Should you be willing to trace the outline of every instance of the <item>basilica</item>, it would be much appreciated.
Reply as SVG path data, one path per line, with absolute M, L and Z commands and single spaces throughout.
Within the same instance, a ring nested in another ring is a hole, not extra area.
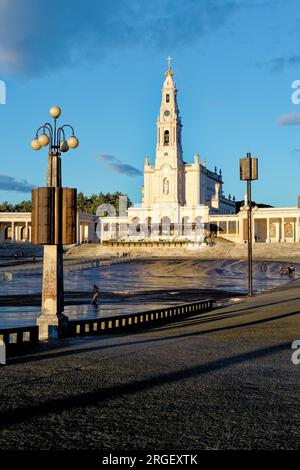
M 192 162 L 188 163 L 183 160 L 183 154 L 181 137 L 182 125 L 177 99 L 177 91 L 172 70 L 169 63 L 161 94 L 161 103 L 157 123 L 157 140 L 155 161 L 151 163 L 149 155 L 145 157 L 144 166 L 144 185 L 141 190 L 141 204 L 128 209 L 126 216 L 116 218 L 112 217 L 101 218 L 102 227 L 101 234 L 101 240 L 119 239 L 126 240 L 140 240 L 177 239 L 188 238 L 194 240 L 204 235 L 204 229 L 208 223 L 210 214 L 235 214 L 235 197 L 225 197 L 223 190 L 222 171 L 217 172 L 217 168 L 212 171 L 208 169 L 205 160 L 200 161 L 199 155 L 195 154 Z
M 216 236 L 237 243 L 246 243 L 248 239 L 247 212 L 243 206 L 237 214 L 234 197 L 224 195 L 222 173 L 221 171 L 207 169 L 206 161 L 195 154 L 192 162 L 184 162 L 181 137 L 182 124 L 177 101 L 177 92 L 172 71 L 169 63 L 161 94 L 161 103 L 157 123 L 157 142 L 154 162 L 146 155 L 144 162 L 144 184 L 141 191 L 141 203 L 127 209 L 126 203 L 122 204 L 123 209 L 119 211 L 119 215 L 93 214 L 77 213 L 77 244 L 122 241 L 127 242 L 170 241 L 183 241 L 194 245 L 201 244 L 206 236 Z M 294 207 L 254 207 L 252 212 L 253 222 L 253 243 L 277 243 L 300 242 L 300 197 Z M 0 217 L 0 242 L 11 242 L 18 243 L 31 241 L 31 213 L 1 212 Z

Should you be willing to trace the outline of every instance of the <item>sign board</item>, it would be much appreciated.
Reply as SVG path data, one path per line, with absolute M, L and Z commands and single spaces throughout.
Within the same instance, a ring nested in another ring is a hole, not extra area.
M 243 180 L 257 180 L 258 178 L 258 159 L 256 158 L 251 157 L 248 157 L 240 159 L 240 179 Z
M 32 221 L 31 242 L 34 244 L 54 245 L 63 244 L 76 244 L 76 228 L 77 206 L 77 191 L 73 188 L 49 187 L 36 188 L 32 192 Z

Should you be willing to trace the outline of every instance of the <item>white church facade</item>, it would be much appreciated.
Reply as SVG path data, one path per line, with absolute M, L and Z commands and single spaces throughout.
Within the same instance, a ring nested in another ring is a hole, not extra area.
M 193 162 L 189 163 L 184 162 L 181 137 L 182 124 L 177 101 L 177 92 L 172 71 L 169 64 L 162 90 L 161 103 L 157 123 L 157 141 L 155 158 L 152 164 L 147 155 L 144 164 L 144 184 L 142 188 L 141 204 L 121 211 L 122 215 L 102 217 L 77 212 L 77 243 L 94 243 L 114 241 L 135 242 L 158 241 L 162 240 L 173 241 L 202 242 L 205 235 L 213 235 L 238 243 L 246 243 L 248 234 L 247 227 L 247 211 L 242 209 L 236 214 L 234 197 L 224 195 L 222 175 L 216 168 L 212 171 L 207 168 L 205 160 L 200 161 L 198 154 L 194 155 Z M 295 207 L 276 207 L 254 208 L 252 213 L 253 221 L 253 243 L 277 243 L 300 242 L 300 196 Z M 22 213 L 2 212 L 0 216 L 0 243 L 7 242 L 22 243 L 31 241 L 31 213 Z
M 201 241 L 205 233 L 210 214 L 235 214 L 235 202 L 234 198 L 224 196 L 223 189 L 222 173 L 216 169 L 212 171 L 206 167 L 206 161 L 200 162 L 198 153 L 195 155 L 192 163 L 187 163 L 183 160 L 182 139 L 181 141 L 182 124 L 177 101 L 177 92 L 172 71 L 169 64 L 162 90 L 161 102 L 157 125 L 157 140 L 155 161 L 151 165 L 150 158 L 146 156 L 144 164 L 144 185 L 142 189 L 142 201 L 141 206 L 130 207 L 126 215 L 122 217 L 101 217 L 101 240 L 133 240 L 188 239 Z

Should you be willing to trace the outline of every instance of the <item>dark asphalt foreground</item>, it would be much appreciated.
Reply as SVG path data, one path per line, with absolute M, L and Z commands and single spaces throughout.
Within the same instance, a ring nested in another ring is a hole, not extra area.
M 81 449 L 122 450 L 145 449 L 149 450 L 236 449 L 299 449 L 300 435 L 299 421 L 300 411 L 299 386 L 300 367 L 291 363 L 291 343 L 300 337 L 300 281 L 296 281 L 287 286 L 228 307 L 154 329 L 130 335 L 97 338 L 79 339 L 55 343 L 31 355 L 12 359 L 7 366 L 0 369 L 0 424 L 0 449 Z

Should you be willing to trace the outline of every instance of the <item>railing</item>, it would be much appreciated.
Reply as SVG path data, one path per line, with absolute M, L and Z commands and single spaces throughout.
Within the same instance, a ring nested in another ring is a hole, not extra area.
M 68 322 L 66 337 L 84 336 L 101 335 L 112 333 L 119 333 L 138 328 L 143 328 L 155 324 L 159 324 L 193 315 L 210 311 L 213 305 L 213 300 L 206 300 L 191 303 L 173 306 L 137 313 L 120 315 L 112 317 L 104 317 L 96 319 L 72 320 Z M 5 343 L 6 355 L 8 356 L 27 351 L 38 343 L 38 334 L 39 330 L 38 326 L 27 326 L 14 328 L 0 329 L 0 344 Z
M 156 324 L 166 322 L 172 319 L 178 319 L 200 313 L 206 312 L 212 310 L 213 300 L 205 300 L 181 305 L 165 307 L 165 308 L 148 311 L 110 317 L 104 317 L 96 319 L 76 320 L 72 320 L 68 322 L 68 327 L 67 336 L 71 337 L 78 336 L 88 336 L 112 333 L 120 333 L 124 331 L 147 326 L 151 324 Z
M 4 329 L 0 329 L 0 343 L 3 342 L 6 348 L 6 354 L 9 355 L 19 352 L 23 352 L 38 343 L 38 326 L 33 326 L 27 327 L 23 327 L 11 328 Z

